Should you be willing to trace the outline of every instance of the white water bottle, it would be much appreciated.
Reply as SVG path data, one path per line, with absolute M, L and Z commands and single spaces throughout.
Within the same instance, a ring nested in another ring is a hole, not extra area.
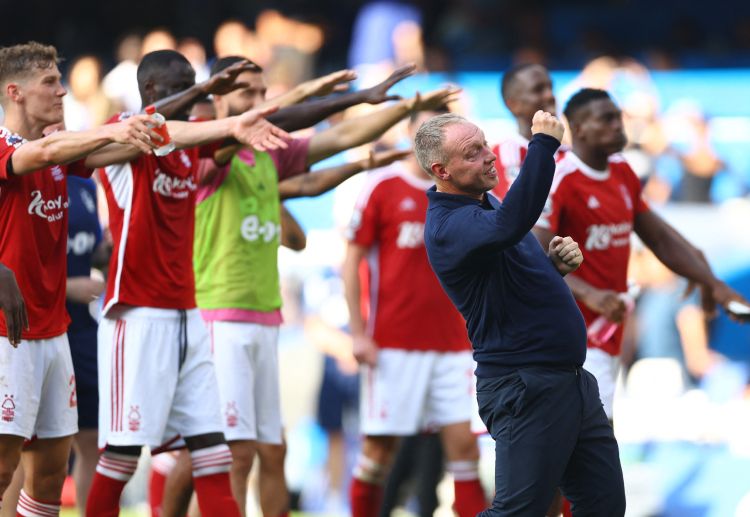
M 594 346 L 600 347 L 610 339 L 621 323 L 609 321 L 604 315 L 599 315 L 589 326 L 587 330 L 587 335 L 589 343 Z M 640 287 L 635 284 L 631 284 L 627 291 L 618 295 L 625 304 L 626 308 L 626 312 L 625 316 L 629 315 L 634 310 L 635 304 L 635 300 L 640 292 Z
M 156 112 L 156 108 L 152 105 L 150 105 L 145 108 L 145 112 L 157 123 L 150 128 L 162 138 L 161 145 L 152 152 L 157 156 L 165 156 L 175 149 L 175 144 L 172 142 L 169 134 L 164 116 Z

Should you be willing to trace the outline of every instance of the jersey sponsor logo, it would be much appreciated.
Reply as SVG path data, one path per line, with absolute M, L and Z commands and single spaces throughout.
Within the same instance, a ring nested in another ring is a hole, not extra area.
M 399 211 L 411 211 L 416 210 L 417 204 L 415 200 L 410 197 L 406 197 L 400 202 L 399 207 Z
M 186 199 L 191 191 L 195 191 L 197 188 L 191 177 L 185 178 L 180 178 L 167 175 L 157 168 L 153 184 L 153 191 L 158 194 L 175 199 Z
M 92 252 L 96 243 L 96 237 L 94 233 L 90 232 L 77 232 L 72 238 L 68 235 L 67 246 L 67 252 L 68 254 L 72 253 L 77 256 L 85 255 Z
M 424 242 L 424 223 L 418 222 L 407 222 L 409 221 L 400 223 L 399 228 L 399 232 L 396 244 L 399 249 L 417 248 L 423 246 Z
M 587 202 L 587 205 L 589 209 L 596 209 L 600 207 L 600 204 L 598 200 L 594 195 L 590 195 Z
M 32 215 L 36 215 L 50 222 L 61 220 L 69 205 L 68 199 L 63 199 L 62 194 L 53 199 L 45 200 L 40 190 L 36 190 L 31 193 L 32 199 L 28 207 L 28 214 Z
M 15 411 L 16 407 L 13 394 L 5 394 L 5 398 L 0 406 L 1 408 L 1 417 L 4 422 L 13 422 L 15 417 Z
M 262 222 L 257 215 L 251 215 L 242 220 L 240 230 L 241 234 L 244 239 L 250 242 L 254 242 L 260 239 L 266 243 L 274 242 L 275 238 L 281 233 L 280 225 L 272 221 L 268 221 Z
M 595 224 L 591 225 L 586 229 L 587 237 L 585 245 L 585 249 L 590 250 L 604 250 L 613 247 L 620 247 L 628 245 L 630 241 L 630 234 L 632 230 L 632 224 L 628 222 L 623 222 L 616 224 Z

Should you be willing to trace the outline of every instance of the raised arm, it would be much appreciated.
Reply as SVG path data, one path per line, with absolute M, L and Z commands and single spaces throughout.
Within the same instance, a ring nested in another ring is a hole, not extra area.
M 283 108 L 294 105 L 314 96 L 326 96 L 339 91 L 345 91 L 348 87 L 348 83 L 356 78 L 356 71 L 345 69 L 301 83 L 281 95 L 267 101 L 266 105 L 274 105 Z
M 178 148 L 194 147 L 229 138 L 233 138 L 245 145 L 260 150 L 264 150 L 287 147 L 285 140 L 290 137 L 287 133 L 268 122 L 264 117 L 273 112 L 276 108 L 267 108 L 248 111 L 240 115 L 212 121 L 196 122 L 168 121 L 167 125 L 172 140 Z M 87 157 L 86 162 L 87 167 L 102 167 L 116 163 L 122 163 L 135 159 L 143 151 L 129 146 L 119 146 L 111 145 Z
M 448 87 L 432 91 L 422 96 L 418 94 L 413 98 L 399 101 L 374 113 L 346 120 L 332 127 L 313 136 L 310 142 L 308 153 L 308 166 L 343 150 L 358 146 L 376 139 L 391 127 L 414 111 L 427 111 L 439 108 L 454 100 L 461 89 Z
M 66 164 L 81 159 L 94 152 L 108 145 L 115 145 L 130 149 L 136 153 L 149 152 L 157 145 L 152 139 L 158 140 L 158 136 L 145 123 L 151 119 L 146 114 L 131 117 L 124 121 L 99 127 L 95 129 L 84 131 L 58 131 L 40 139 L 28 141 L 19 146 L 12 154 L 9 164 L 13 174 L 24 175 L 54 164 Z
M 311 197 L 319 195 L 336 187 L 346 180 L 362 171 L 376 169 L 410 156 L 411 151 L 389 150 L 377 153 L 371 152 L 368 158 L 343 165 L 324 169 L 307 174 L 301 174 L 285 180 L 279 183 L 279 195 L 282 200 L 300 197 Z
M 475 252 L 491 248 L 505 248 L 515 245 L 533 228 L 541 213 L 550 189 L 555 170 L 554 153 L 559 145 L 563 129 L 562 123 L 547 113 L 548 117 L 543 124 L 540 118 L 534 128 L 534 135 L 529 145 L 527 156 L 522 166 L 518 177 L 511 187 L 503 203 L 496 210 L 486 210 L 477 205 L 469 205 L 453 211 L 440 223 L 436 226 L 432 236 L 446 252 L 441 254 L 442 267 L 454 268 Z M 494 157 L 485 142 L 483 151 L 488 157 L 489 167 Z
M 240 88 L 246 87 L 248 83 L 236 82 L 237 77 L 242 73 L 248 71 L 257 71 L 258 66 L 248 61 L 240 61 L 228 67 L 213 75 L 208 79 L 185 90 L 160 100 L 154 103 L 157 111 L 167 119 L 174 118 L 185 111 L 200 98 L 209 95 L 224 95 Z
M 391 100 L 400 100 L 400 96 L 388 94 L 388 90 L 396 83 L 413 74 L 415 69 L 415 65 L 407 65 L 398 69 L 382 82 L 366 89 L 318 100 L 309 101 L 301 104 L 284 107 L 277 112 L 269 116 L 268 120 L 286 131 L 293 131 L 312 126 L 332 115 L 355 105 L 365 103 L 374 105 Z M 275 99 L 269 102 L 274 103 Z

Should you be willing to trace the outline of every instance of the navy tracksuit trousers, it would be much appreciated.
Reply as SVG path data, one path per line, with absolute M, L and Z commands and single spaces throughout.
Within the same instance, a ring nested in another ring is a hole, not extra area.
M 617 443 L 600 401 L 597 382 L 593 375 L 581 368 L 559 369 L 540 367 L 528 367 L 515 370 L 496 378 L 477 378 L 477 394 L 480 415 L 496 443 L 495 496 L 491 507 L 479 515 L 483 517 L 515 516 L 543 517 L 558 486 L 571 503 L 574 517 L 622 517 L 625 512 L 624 484 Z

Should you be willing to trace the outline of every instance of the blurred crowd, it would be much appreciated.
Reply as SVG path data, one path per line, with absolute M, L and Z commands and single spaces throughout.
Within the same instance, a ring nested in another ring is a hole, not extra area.
M 345 479 L 356 439 L 356 367 L 346 332 L 346 308 L 338 274 L 344 246 L 336 227 L 311 231 L 304 254 L 284 253 L 280 265 L 284 278 L 286 328 L 282 331 L 281 377 L 290 446 L 290 483 L 308 508 L 344 510 Z M 726 119 L 717 123 L 696 99 L 662 99 L 651 70 L 675 67 L 675 60 L 664 51 L 641 59 L 603 56 L 611 47 L 595 29 L 577 40 L 576 56 L 594 56 L 568 84 L 557 85 L 559 108 L 577 88 L 592 87 L 609 90 L 623 110 L 629 144 L 624 154 L 644 184 L 646 197 L 654 207 L 664 207 L 668 221 L 673 203 L 688 203 L 706 217 L 703 228 L 693 228 L 691 239 L 699 244 L 714 230 L 727 233 L 726 216 L 717 206 L 734 203 L 741 214 L 749 214 L 750 166 L 736 140 L 726 139 Z M 141 111 L 135 75 L 140 57 L 157 49 L 172 49 L 183 53 L 195 69 L 197 82 L 206 78 L 213 58 L 241 54 L 263 66 L 270 99 L 319 74 L 318 57 L 327 37 L 324 25 L 300 21 L 273 10 L 263 10 L 251 26 L 234 18 L 217 26 L 210 49 L 195 37 L 176 38 L 166 27 L 122 36 L 117 45 L 115 66 L 107 66 L 98 53 L 66 57 L 65 123 L 69 130 L 97 127 L 118 111 Z M 367 85 L 403 64 L 413 62 L 423 74 L 456 68 L 462 52 L 474 57 L 493 53 L 507 56 L 499 62 L 550 62 L 550 35 L 545 33 L 541 17 L 515 13 L 528 44 L 518 46 L 511 35 L 493 38 L 493 28 L 483 13 L 509 13 L 508 8 L 477 0 L 470 2 L 445 2 L 442 22 L 425 34 L 423 21 L 432 14 L 411 3 L 371 2 L 358 12 L 348 50 L 349 66 L 359 73 L 358 85 Z M 687 286 L 662 266 L 648 251 L 635 246 L 631 279 L 642 287 L 633 318 L 627 329 L 627 364 L 636 365 L 638 360 L 657 359 L 655 370 L 630 368 L 637 382 L 630 395 L 640 402 L 662 389 L 666 400 L 674 400 L 710 381 L 715 387 L 716 372 L 739 372 L 730 397 L 722 390 L 721 402 L 744 400 L 750 362 L 750 353 L 729 358 L 712 344 L 714 323 L 705 321 L 696 294 L 685 296 Z M 334 367 L 319 358 L 327 354 L 341 373 L 341 393 L 350 398 L 342 406 L 347 413 L 339 429 L 328 429 L 315 424 L 316 390 L 324 369 Z M 356 178 L 330 199 L 330 210 L 343 215 L 333 223 L 344 226 L 359 185 Z M 461 109 L 487 126 L 513 130 L 509 117 L 499 126 L 483 117 L 482 104 L 502 104 L 497 88 L 493 97 L 480 99 L 481 104 L 463 103 Z M 747 18 L 739 17 L 730 36 L 733 48 L 750 48 Z M 750 295 L 750 261 L 746 255 L 738 268 L 730 271 L 745 296 Z M 678 45 L 689 46 L 693 33 L 687 20 L 669 35 Z M 628 403 L 625 397 L 623 422 L 643 422 L 644 409 Z M 617 429 L 636 439 L 650 440 L 664 430 L 647 437 L 641 429 Z M 741 251 L 750 249 L 747 232 L 732 237 Z M 402 134 L 397 131 L 384 137 L 380 145 L 398 145 Z M 315 468 L 327 473 L 316 478 L 308 475 Z M 709 260 L 719 256 L 720 250 L 708 249 Z M 487 131 L 493 141 L 507 136 Z M 489 48 L 477 48 L 478 41 L 488 41 Z M 330 444 L 331 456 L 318 452 Z M 502 69 L 494 70 L 497 86 Z M 637 390 L 650 386 L 640 399 Z M 747 331 L 739 339 L 747 345 Z

